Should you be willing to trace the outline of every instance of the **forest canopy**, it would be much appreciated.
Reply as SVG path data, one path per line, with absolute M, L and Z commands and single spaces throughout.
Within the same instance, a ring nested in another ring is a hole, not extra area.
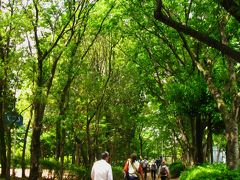
M 238 129 L 239 123 L 240 85 L 240 5 L 237 0 L 177 0 L 173 1 L 165 0 L 148 1 L 126 0 L 85 0 L 81 1 L 69 0 L 65 1 L 59 0 L 26 0 L 22 1 L 2 0 L 0 5 L 0 149 L 1 177 L 10 179 L 11 169 L 17 166 L 22 167 L 22 177 L 26 177 L 25 170 L 30 169 L 29 180 L 41 177 L 40 170 L 54 162 L 54 167 L 58 167 L 56 175 L 61 180 L 66 169 L 80 167 L 86 171 L 90 169 L 95 160 L 100 158 L 100 153 L 106 150 L 111 154 L 111 165 L 121 166 L 132 152 L 136 152 L 140 158 L 146 156 L 152 160 L 162 156 L 170 162 L 182 161 L 185 166 L 214 162 L 213 148 L 226 155 L 225 162 L 228 168 L 233 170 L 237 168 L 239 159 Z

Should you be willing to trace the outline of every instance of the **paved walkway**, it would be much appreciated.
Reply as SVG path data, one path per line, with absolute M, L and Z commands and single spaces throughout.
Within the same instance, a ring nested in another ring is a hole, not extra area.
M 152 180 L 151 175 L 151 173 L 147 173 L 147 180 Z M 172 178 L 169 180 L 179 180 L 179 178 Z M 161 180 L 161 178 L 157 178 L 154 180 Z

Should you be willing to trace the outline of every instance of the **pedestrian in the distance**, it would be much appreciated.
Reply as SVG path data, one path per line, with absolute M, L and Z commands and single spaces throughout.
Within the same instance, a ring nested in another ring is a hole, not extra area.
M 146 155 L 143 160 L 141 162 L 142 167 L 144 175 L 144 180 L 148 179 L 147 178 L 148 165 L 148 161 Z
M 137 160 L 137 156 L 134 152 L 126 162 L 124 166 L 124 172 L 126 176 L 125 175 L 125 179 L 130 180 L 139 180 L 143 179 L 143 174 L 141 165 Z
M 162 161 L 162 156 L 160 156 L 156 161 L 157 166 L 158 170 L 161 165 Z
M 152 180 L 156 180 L 157 164 L 156 165 L 155 161 L 154 159 L 151 163 L 150 168 L 151 172 L 151 176 Z
M 164 160 L 162 160 L 162 163 L 159 170 L 159 176 L 161 179 L 162 180 L 166 180 L 170 178 L 170 174 L 169 169 L 166 164 L 166 161 Z
M 102 159 L 95 162 L 93 165 L 91 172 L 91 179 L 94 180 L 113 180 L 112 170 L 111 166 L 108 162 L 109 158 L 109 153 L 106 151 L 102 153 Z

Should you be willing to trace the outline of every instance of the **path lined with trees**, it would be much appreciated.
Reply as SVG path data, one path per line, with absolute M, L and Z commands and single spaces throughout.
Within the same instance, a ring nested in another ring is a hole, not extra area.
M 109 150 L 115 177 L 120 175 L 124 162 L 133 151 L 140 156 L 155 159 L 161 155 L 168 158 L 168 164 L 178 162 L 187 167 L 199 164 L 215 162 L 214 149 L 219 153 L 226 153 L 226 166 L 233 172 L 238 168 L 239 154 L 238 133 L 240 97 L 240 22 L 239 13 L 240 5 L 236 1 L 184 0 L 173 1 L 163 0 L 150 1 L 122 0 L 90 0 L 78 1 L 72 0 L 64 1 L 60 0 L 44 1 L 33 0 L 21 1 L 2 0 L 0 4 L 0 149 L 1 178 L 10 179 L 10 169 L 17 167 L 22 168 L 22 177 L 26 176 L 25 170 L 30 169 L 29 178 L 34 180 L 41 176 L 40 169 L 55 169 L 55 175 L 61 180 L 65 171 L 69 171 L 83 178 L 88 178 L 91 166 L 104 150 Z

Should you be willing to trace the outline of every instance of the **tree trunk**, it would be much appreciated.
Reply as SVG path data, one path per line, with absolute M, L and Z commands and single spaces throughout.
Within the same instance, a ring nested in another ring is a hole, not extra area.
M 87 149 L 86 145 L 87 147 L 86 143 L 82 143 L 84 142 L 80 140 L 79 143 L 80 147 L 80 151 L 82 159 L 84 166 L 87 166 L 88 161 L 87 156 Z
M 30 118 L 28 122 L 27 128 L 24 136 L 23 143 L 22 158 L 21 167 L 22 165 L 22 176 L 23 178 L 26 177 L 25 172 L 26 164 L 25 160 L 26 148 L 27 142 L 28 132 L 30 127 L 32 116 L 32 107 L 30 113 L 30 115 L 31 113 Z
M 212 163 L 213 163 L 213 149 L 212 134 L 212 121 L 210 116 L 208 119 L 208 130 L 207 145 L 206 156 L 208 157 L 208 161 Z
M 76 149 L 77 143 L 75 140 L 73 143 L 72 156 L 72 164 L 75 164 L 76 160 Z
M 31 164 L 29 180 L 35 180 L 39 178 L 39 162 L 41 155 L 41 148 L 40 139 L 42 128 L 42 122 L 45 106 L 45 104 L 39 102 L 35 102 L 34 107 L 35 114 L 34 118 L 33 129 L 31 145 L 31 159 L 30 164 Z M 39 96 L 36 97 L 39 98 Z M 42 97 L 41 95 L 40 97 Z
M 33 111 L 33 107 L 31 107 L 30 113 L 30 117 L 26 130 L 23 141 L 24 141 L 22 153 L 22 158 L 21 162 L 22 170 L 22 176 L 23 178 L 26 177 L 25 172 L 26 165 L 25 158 L 26 147 L 28 134 L 31 123 Z
M 177 144 L 174 136 L 171 136 L 172 140 L 171 141 L 171 147 L 172 159 L 172 163 L 176 161 L 177 159 Z
M 55 156 L 56 161 L 59 161 L 61 148 L 61 141 L 60 143 L 61 139 L 61 120 L 62 119 L 58 118 L 56 124 L 56 156 L 55 154 L 56 158 Z
M 143 157 L 143 139 L 141 135 L 141 133 L 139 133 L 139 138 L 140 152 L 140 156 Z
M 0 81 L 0 148 L 1 164 L 1 177 L 6 178 L 7 170 L 7 163 L 6 148 L 5 135 L 5 131 L 4 118 L 3 120 L 5 110 L 4 109 L 4 96 L 5 98 L 4 91 L 4 81 L 2 78 Z M 1 37 L 0 39 L 1 41 Z
M 0 148 L 1 164 L 1 177 L 6 178 L 7 168 L 7 160 L 6 151 L 5 136 L 5 132 L 4 128 L 5 130 L 4 126 L 3 117 L 2 113 L 0 113 L 1 114 L 0 121 Z M 0 102 L 0 106 L 2 103 L 3 102 Z M 2 109 L 1 107 L 0 109 Z
M 65 142 L 65 138 L 66 132 L 64 127 L 62 127 L 62 129 L 61 133 L 62 131 L 61 135 L 62 139 L 61 137 L 61 144 L 60 148 L 61 146 L 60 151 L 60 180 L 64 179 L 63 178 L 64 172 L 64 152 Z
M 10 179 L 10 174 L 11 160 L 11 129 L 9 128 L 7 128 L 7 133 L 6 131 L 7 137 L 7 163 L 6 174 L 6 178 L 7 180 Z
M 197 152 L 196 142 L 197 138 L 196 135 L 197 137 L 196 131 L 197 127 L 196 129 L 196 119 L 197 118 L 193 117 L 189 120 L 191 121 L 191 132 L 192 142 L 190 150 L 191 154 L 190 158 L 192 155 L 193 159 L 195 165 L 197 162 L 197 156 L 196 152 Z M 191 115 L 193 116 L 193 114 Z
M 87 166 L 90 167 L 93 162 L 92 151 L 92 146 L 90 134 L 90 120 L 87 120 L 86 132 L 87 136 L 87 143 L 88 147 L 87 145 L 88 153 L 88 162 Z
M 226 122 L 226 130 L 227 148 L 227 164 L 230 169 L 236 169 L 238 165 L 239 155 L 238 138 L 238 123 L 234 121 L 233 121 L 231 117 L 228 118 Z
M 181 147 L 182 151 L 183 160 L 184 164 L 188 165 L 191 164 L 192 164 L 192 147 L 190 143 L 190 142 L 189 138 L 190 139 L 187 134 L 184 130 L 183 120 L 180 115 L 178 118 L 177 116 L 177 125 L 180 132 L 180 136 L 181 138 L 180 140 L 178 135 L 176 135 L 175 131 L 173 131 L 175 136 L 177 139 L 177 140 Z
M 76 154 L 75 159 L 76 157 L 75 164 L 78 165 L 80 164 L 80 155 L 81 151 L 80 148 L 80 144 L 78 141 L 76 144 Z
M 203 143 L 202 145 L 203 137 L 203 130 L 202 126 L 203 127 L 201 119 L 201 116 L 199 115 L 197 115 L 196 120 L 196 149 L 195 147 L 196 153 L 196 163 L 198 164 L 202 164 L 203 162 Z

